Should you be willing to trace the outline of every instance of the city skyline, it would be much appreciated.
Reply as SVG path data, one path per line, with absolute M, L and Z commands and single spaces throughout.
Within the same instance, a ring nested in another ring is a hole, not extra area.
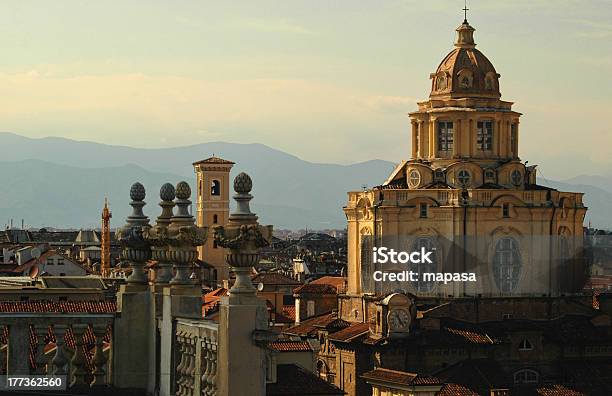
M 93 4 L 74 1 L 59 1 L 54 9 L 38 10 L 34 2 L 6 2 L 1 18 L 5 56 L 0 63 L 0 88 L 3 92 L 0 130 L 35 138 L 50 136 L 138 147 L 172 147 L 215 141 L 261 143 L 313 162 L 354 163 L 376 158 L 397 162 L 410 156 L 409 120 L 407 116 L 430 90 L 429 74 L 438 66 L 433 62 L 453 46 L 454 28 L 463 20 L 462 1 L 441 1 L 431 5 L 408 1 L 390 1 L 374 5 L 325 4 L 316 9 L 305 2 L 227 5 L 186 1 L 177 3 L 143 2 Z M 610 48 L 612 6 L 602 1 L 588 1 L 490 3 L 470 1 L 468 18 L 475 29 L 476 47 L 486 52 L 501 75 L 502 99 L 516 102 L 515 108 L 523 114 L 522 158 L 539 165 L 543 177 L 562 179 L 585 174 L 607 175 L 609 128 L 600 116 L 612 103 L 608 94 L 611 83 L 606 76 L 612 68 Z

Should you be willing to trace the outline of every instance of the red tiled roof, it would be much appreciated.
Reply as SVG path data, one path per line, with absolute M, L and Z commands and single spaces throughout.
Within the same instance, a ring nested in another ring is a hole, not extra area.
M 493 339 L 485 333 L 478 333 L 474 331 L 445 327 L 444 329 L 449 332 L 456 335 L 460 336 L 464 338 L 471 343 L 478 344 L 495 344 L 499 342 Z
M 546 385 L 537 389 L 537 394 L 543 396 L 584 396 L 587 394 L 580 392 L 576 391 L 568 388 L 562 385 L 556 384 L 551 385 Z
M 417 374 L 383 368 L 377 368 L 366 373 L 361 376 L 365 379 L 374 380 L 403 385 L 435 385 L 440 384 L 440 380 L 434 377 L 426 376 L 421 376 Z
M 479 394 L 468 388 L 460 384 L 448 383 L 443 386 L 441 390 L 436 393 L 436 396 L 479 396 Z
M 282 313 L 287 317 L 293 321 L 295 321 L 296 314 L 295 305 L 284 305 L 282 308 Z
M 206 159 L 198 161 L 193 163 L 193 165 L 204 163 L 221 164 L 235 164 L 234 162 L 227 160 L 214 156 L 213 156 Z
M 350 323 L 338 318 L 335 313 L 329 313 L 314 317 L 313 317 L 303 321 L 299 324 L 284 331 L 285 334 L 304 336 L 316 336 L 317 332 L 322 329 L 326 329 L 331 333 L 349 326 Z
M 324 276 L 311 282 L 309 283 L 312 284 L 325 284 L 335 286 L 337 290 L 342 290 L 344 287 L 345 282 L 346 278 L 342 277 L 334 276 Z
M 316 284 L 310 283 L 298 287 L 293 290 L 293 294 L 302 294 L 307 293 L 316 294 L 320 294 L 337 295 L 337 287 L 327 284 Z
M 256 284 L 261 283 L 265 285 L 301 285 L 301 283 L 289 277 L 279 273 L 273 272 L 262 272 L 252 277 L 252 283 Z
M 369 327 L 370 327 L 368 323 L 352 323 L 347 327 L 342 329 L 332 334 L 328 337 L 330 340 L 344 342 L 349 342 L 361 336 L 369 334 Z
M 31 313 L 115 313 L 117 308 L 115 301 L 58 301 L 36 300 L 30 301 L 0 301 L 0 312 L 5 313 L 19 313 L 24 312 Z
M 345 395 L 343 391 L 322 379 L 315 374 L 299 366 L 292 364 L 279 364 L 277 367 L 277 383 L 266 383 L 266 396 L 281 396 L 294 395 L 298 396 L 315 395 Z
M 299 352 L 312 351 L 312 348 L 308 342 L 304 341 L 275 341 L 268 344 L 268 347 L 273 350 L 280 352 Z
M 214 290 L 207 293 L 202 296 L 203 305 L 202 306 L 202 316 L 204 317 L 210 313 L 215 310 L 219 303 L 222 296 L 227 296 L 229 293 L 228 289 L 222 288 L 218 288 Z

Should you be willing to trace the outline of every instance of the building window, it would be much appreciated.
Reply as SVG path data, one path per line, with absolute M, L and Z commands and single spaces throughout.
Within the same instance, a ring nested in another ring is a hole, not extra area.
M 513 237 L 506 237 L 497 241 L 493 260 L 493 270 L 495 281 L 499 289 L 503 293 L 508 293 L 513 291 L 518 284 L 520 271 L 522 266 L 520 252 L 518 243 Z
M 458 172 L 457 176 L 457 180 L 460 186 L 465 188 L 469 186 L 471 181 L 471 175 L 469 171 L 463 169 Z
M 491 169 L 486 169 L 484 174 L 486 179 L 489 181 L 494 181 L 495 177 L 495 172 Z
M 420 206 L 420 218 L 427 218 L 428 216 L 428 204 L 424 203 L 421 203 Z
M 409 174 L 409 178 L 408 183 L 409 181 L 409 186 L 413 188 L 417 188 L 420 184 L 421 180 L 421 176 L 419 171 L 412 169 Z
M 219 215 L 215 214 L 213 216 L 213 224 L 217 224 L 218 222 L 218 216 Z
M 504 320 L 508 320 L 512 319 L 512 314 L 510 313 L 503 313 L 502 315 L 502 319 Z
M 311 300 L 308 300 L 307 303 L 307 311 L 306 313 L 307 317 L 311 317 L 315 315 L 315 301 Z
M 510 207 L 509 203 L 503 203 L 502 208 L 502 214 L 504 218 L 509 218 L 510 216 Z
M 529 369 L 524 369 L 517 371 L 514 375 L 514 384 L 531 384 L 539 382 L 539 375 L 536 371 Z
M 211 196 L 219 196 L 220 194 L 220 182 L 217 180 L 213 180 L 211 184 Z
M 477 124 L 477 149 L 484 151 L 491 151 L 493 146 L 493 121 L 478 121 Z
M 430 259 L 431 263 L 426 262 L 424 263 L 419 262 L 412 265 L 411 270 L 420 274 L 427 273 L 435 273 L 437 268 L 435 241 L 429 237 L 420 237 L 416 239 L 413 249 L 413 251 L 420 251 L 423 249 L 427 252 L 431 252 Z M 423 281 L 421 277 L 419 277 L 420 279 L 415 282 L 410 283 L 415 284 L 418 292 L 430 292 L 434 289 L 435 281 Z
M 511 181 L 514 186 L 518 187 L 522 184 L 523 180 L 523 177 L 520 171 L 518 170 L 513 170 L 511 174 Z
M 50 258 L 48 259 L 47 260 L 47 265 L 54 265 L 54 259 Z
M 453 151 L 453 122 L 443 121 L 438 121 L 438 147 L 439 151 Z
M 518 126 L 515 122 L 511 124 L 510 139 L 510 146 L 512 154 L 515 156 L 517 155 L 517 136 Z
M 531 350 L 534 348 L 528 339 L 522 339 L 520 343 L 519 344 L 519 348 L 517 348 L 521 351 L 526 351 Z
M 436 181 L 440 181 L 443 182 L 445 178 L 444 175 L 444 171 L 440 169 L 436 169 L 438 170 L 435 170 L 434 174 Z
M 57 265 L 64 265 L 64 259 L 62 258 L 58 258 L 57 261 Z

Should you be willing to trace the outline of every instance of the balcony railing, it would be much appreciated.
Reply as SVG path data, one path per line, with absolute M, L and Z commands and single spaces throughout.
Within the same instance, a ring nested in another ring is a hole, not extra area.
M 106 386 L 111 384 L 110 360 L 114 313 L 22 313 L 0 313 L 0 350 L 2 361 L 1 369 L 3 374 L 16 375 L 66 376 L 68 388 L 77 388 Z
M 175 334 L 174 354 L 176 363 L 175 372 L 175 395 L 180 396 L 217 396 L 217 378 L 218 324 L 212 321 L 200 320 L 178 319 Z

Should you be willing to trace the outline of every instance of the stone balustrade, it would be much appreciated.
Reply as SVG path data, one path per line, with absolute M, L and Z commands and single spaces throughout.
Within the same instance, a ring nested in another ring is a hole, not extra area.
M 0 313 L 0 342 L 6 351 L 5 363 L 2 368 L 3 374 L 14 375 L 67 376 L 68 389 L 84 389 L 92 387 L 104 387 L 110 385 L 110 365 L 109 358 L 112 347 L 114 313 L 102 313 L 98 314 L 84 313 Z
M 200 320 L 178 319 L 176 324 L 174 356 L 176 364 L 175 371 L 175 395 L 180 396 L 217 396 L 217 356 L 218 324 L 210 321 Z

